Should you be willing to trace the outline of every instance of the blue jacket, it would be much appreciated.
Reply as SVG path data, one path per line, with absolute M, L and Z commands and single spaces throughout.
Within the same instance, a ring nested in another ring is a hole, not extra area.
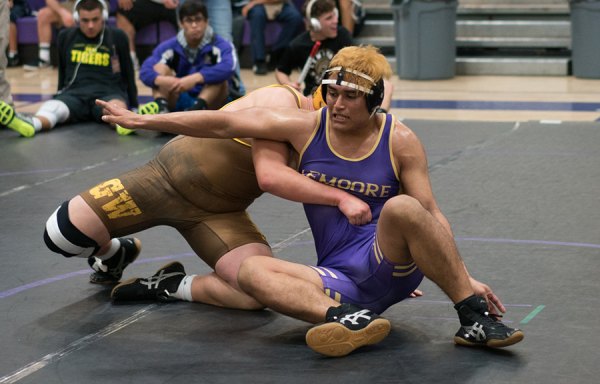
M 183 38 L 182 30 L 179 35 L 165 41 L 156 47 L 151 55 L 142 63 L 139 76 L 141 81 L 151 88 L 155 87 L 154 81 L 159 74 L 152 69 L 156 63 L 163 62 L 175 71 L 177 77 L 182 77 L 199 72 L 204 78 L 206 84 L 216 84 L 231 79 L 235 72 L 237 58 L 232 44 L 220 36 L 213 34 L 202 43 L 194 60 L 180 42 Z M 201 83 L 188 92 L 193 96 L 197 96 L 203 87 Z

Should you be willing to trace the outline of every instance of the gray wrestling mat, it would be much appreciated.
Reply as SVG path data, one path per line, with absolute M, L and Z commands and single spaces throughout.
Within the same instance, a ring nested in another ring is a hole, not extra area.
M 170 137 L 120 137 L 106 127 L 93 124 L 66 127 L 29 139 L 21 139 L 12 131 L 0 130 L 0 243 L 2 266 L 0 270 L 0 383 L 349 383 L 596 383 L 600 374 L 597 353 L 600 338 L 598 330 L 600 278 L 600 123 L 566 123 L 560 124 L 405 121 L 421 137 L 429 157 L 433 188 L 440 205 L 452 224 L 457 242 L 472 275 L 491 285 L 509 309 L 504 321 L 525 331 L 524 342 L 503 350 L 472 349 L 453 345 L 452 338 L 459 324 L 449 300 L 429 280 L 421 284 L 426 296 L 395 305 L 383 315 L 392 321 L 393 331 L 381 344 L 363 348 L 344 358 L 326 358 L 312 352 L 303 342 L 309 324 L 268 311 L 246 312 L 188 303 L 119 305 L 110 304 L 108 288 L 89 284 L 86 260 L 68 260 L 47 250 L 42 239 L 45 221 L 57 206 L 82 190 L 149 160 Z M 308 263 L 315 261 L 310 233 L 300 205 L 265 195 L 254 204 L 250 212 L 281 258 Z M 190 273 L 204 273 L 208 271 L 174 230 L 162 227 L 139 233 L 144 249 L 137 262 L 126 270 L 124 278 L 149 275 L 168 261 L 181 260 Z

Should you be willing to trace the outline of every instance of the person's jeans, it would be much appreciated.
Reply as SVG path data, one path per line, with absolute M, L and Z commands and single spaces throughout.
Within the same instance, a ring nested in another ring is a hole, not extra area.
M 251 49 L 254 62 L 265 61 L 266 56 L 265 39 L 265 30 L 267 22 L 267 17 L 265 9 L 263 5 L 256 5 L 250 9 L 247 16 L 251 27 Z M 284 25 L 278 37 L 277 41 L 272 48 L 273 52 L 282 49 L 288 46 L 291 41 L 298 33 L 303 23 L 302 17 L 295 6 L 286 2 L 278 16 L 274 19 Z

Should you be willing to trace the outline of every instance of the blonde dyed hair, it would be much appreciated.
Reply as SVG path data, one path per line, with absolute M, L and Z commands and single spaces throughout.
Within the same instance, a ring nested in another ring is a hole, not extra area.
M 329 64 L 329 68 L 341 67 L 345 69 L 360 72 L 372 78 L 375 84 L 385 78 L 389 78 L 392 74 L 392 70 L 386 58 L 380 53 L 378 48 L 370 45 L 365 46 L 349 46 L 342 49 L 336 53 Z M 349 72 L 345 72 L 344 77 L 345 81 L 356 84 L 367 89 L 371 89 L 375 85 L 367 79 Z M 337 75 L 337 71 L 332 71 L 326 74 L 326 78 L 334 78 L 332 74 Z

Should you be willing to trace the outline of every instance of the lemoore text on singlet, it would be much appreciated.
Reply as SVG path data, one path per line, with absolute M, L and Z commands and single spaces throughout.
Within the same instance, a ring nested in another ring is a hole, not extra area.
M 391 185 L 382 185 L 359 181 L 353 181 L 351 180 L 328 175 L 317 171 L 311 171 L 303 169 L 300 171 L 303 175 L 321 183 L 344 190 L 349 191 L 366 196 L 380 198 L 385 198 L 390 196 Z

